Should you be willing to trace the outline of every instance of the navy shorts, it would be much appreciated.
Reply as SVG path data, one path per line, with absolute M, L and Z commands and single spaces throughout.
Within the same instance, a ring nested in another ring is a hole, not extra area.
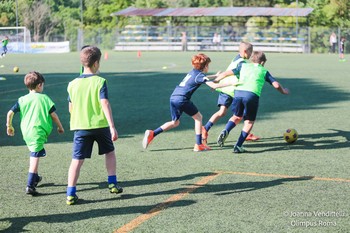
M 197 108 L 193 103 L 193 102 L 189 100 L 179 99 L 170 99 L 170 109 L 172 121 L 174 121 L 179 120 L 183 112 L 184 112 L 190 116 L 192 116 L 198 113 L 198 109 Z
M 232 103 L 233 99 L 234 98 L 229 95 L 224 93 L 219 93 L 218 101 L 217 103 L 218 107 L 222 106 L 226 106 L 224 107 L 229 108 Z
M 108 153 L 114 151 L 114 146 L 109 128 L 110 127 L 105 127 L 107 128 L 103 128 L 88 130 L 77 130 L 74 132 L 73 147 L 73 154 L 73 159 L 83 160 L 81 159 L 91 158 L 92 150 L 94 142 L 96 141 L 98 145 L 98 154 L 100 155 Z
M 234 97 L 232 105 L 232 110 L 234 114 L 235 115 L 239 117 L 243 117 L 244 121 L 245 120 L 255 121 L 257 115 L 259 103 L 259 98 L 258 96 L 254 94 L 255 95 L 247 96 L 243 97 L 237 96 Z
M 30 152 L 30 157 L 40 157 L 38 158 L 42 157 L 45 157 L 46 156 L 46 152 L 45 149 L 43 149 L 38 152 Z

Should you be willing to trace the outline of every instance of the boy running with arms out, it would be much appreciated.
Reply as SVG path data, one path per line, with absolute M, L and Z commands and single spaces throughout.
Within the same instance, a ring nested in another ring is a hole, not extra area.
M 214 89 L 235 84 L 232 82 L 221 84 L 215 83 L 209 80 L 205 75 L 208 71 L 209 67 L 209 63 L 211 62 L 210 58 L 204 54 L 199 54 L 192 56 L 192 64 L 193 68 L 185 77 L 182 81 L 175 89 L 172 94 L 170 98 L 170 106 L 171 116 L 172 120 L 163 124 L 155 130 L 146 130 L 145 133 L 142 144 L 145 150 L 151 142 L 154 138 L 154 137 L 163 132 L 178 127 L 180 123 L 180 118 L 183 112 L 184 112 L 193 118 L 195 122 L 195 126 L 196 142 L 193 151 L 197 152 L 210 150 L 210 148 L 202 143 L 202 116 L 196 107 L 190 99 L 194 92 L 204 83 L 210 87 Z M 211 76 L 216 78 L 216 75 Z
M 12 125 L 13 115 L 18 112 L 20 113 L 21 122 L 20 124 L 23 138 L 30 151 L 30 161 L 26 193 L 34 196 L 38 194 L 36 187 L 42 179 L 38 174 L 39 158 L 47 156 L 44 148 L 44 144 L 52 130 L 52 120 L 58 126 L 57 130 L 60 134 L 64 133 L 64 129 L 56 113 L 56 109 L 52 100 L 47 95 L 42 93 L 43 92 L 45 80 L 43 76 L 38 72 L 33 71 L 24 76 L 24 83 L 30 92 L 27 95 L 20 97 L 16 103 L 7 114 L 7 134 L 14 137 L 15 131 Z
M 208 137 L 208 133 L 212 126 L 221 118 L 225 116 L 229 107 L 232 103 L 234 96 L 234 92 L 235 86 L 226 86 L 226 87 L 215 89 L 219 92 L 218 103 L 219 110 L 212 115 L 207 123 L 203 126 L 202 133 L 202 138 L 203 144 L 207 144 Z M 231 70 L 237 67 L 239 64 L 247 62 L 251 55 L 253 50 L 253 45 L 247 42 L 241 42 L 239 46 L 239 53 L 232 61 L 229 65 L 226 70 Z M 219 82 L 226 83 L 231 81 L 237 82 L 237 77 L 234 75 L 229 75 Z M 261 139 L 253 134 L 249 134 L 246 140 L 250 140 L 255 141 Z
M 239 138 L 234 147 L 233 153 L 242 153 L 246 151 L 242 146 L 253 127 L 257 115 L 259 104 L 259 100 L 264 83 L 267 82 L 273 86 L 278 91 L 283 94 L 289 94 L 289 90 L 283 87 L 280 83 L 276 81 L 264 66 L 267 60 L 265 54 L 259 51 L 252 52 L 251 63 L 242 63 L 234 69 L 221 73 L 217 78 L 218 81 L 226 76 L 234 74 L 239 78 L 239 83 L 235 89 L 233 104 L 234 114 L 226 125 L 225 130 L 231 129 L 237 125 L 241 121 L 243 116 L 244 121 L 244 125 Z M 218 137 L 223 139 L 222 144 L 226 138 L 221 135 Z
M 116 172 L 116 161 L 115 150 L 113 142 L 118 139 L 118 134 L 114 124 L 111 107 L 108 98 L 108 93 L 107 84 L 105 79 L 97 75 L 100 66 L 101 52 L 99 48 L 92 46 L 81 49 L 80 56 L 81 63 L 84 67 L 84 71 L 82 75 L 70 82 L 67 89 L 69 95 L 70 129 L 74 130 L 73 149 L 72 159 L 68 173 L 68 177 L 67 198 L 66 202 L 69 206 L 77 203 L 78 197 L 76 194 L 76 186 L 79 176 L 80 170 L 85 160 L 91 158 L 91 156 L 94 140 L 98 145 L 100 155 L 105 154 L 105 163 L 108 175 L 108 188 L 111 193 L 119 193 L 123 192 L 122 187 L 118 186 Z

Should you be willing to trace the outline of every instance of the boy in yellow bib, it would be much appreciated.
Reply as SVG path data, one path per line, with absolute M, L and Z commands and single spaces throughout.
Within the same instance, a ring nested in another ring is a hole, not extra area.
M 75 204 L 78 200 L 76 193 L 76 186 L 80 171 L 85 159 L 91 158 L 92 149 L 95 141 L 97 142 L 99 148 L 98 152 L 100 155 L 105 154 L 105 162 L 108 175 L 108 188 L 111 193 L 119 193 L 123 192 L 122 187 L 118 186 L 116 172 L 116 161 L 115 150 L 113 142 L 117 140 L 118 134 L 114 124 L 111 107 L 108 98 L 108 94 L 107 83 L 105 79 L 97 75 L 100 66 L 101 52 L 99 48 L 93 46 L 89 46 L 82 49 L 80 53 L 80 59 L 84 69 L 83 73 L 77 78 L 70 82 L 67 89 L 69 95 L 70 129 L 74 130 L 73 153 L 72 159 L 68 174 L 67 198 L 66 202 L 69 206 Z

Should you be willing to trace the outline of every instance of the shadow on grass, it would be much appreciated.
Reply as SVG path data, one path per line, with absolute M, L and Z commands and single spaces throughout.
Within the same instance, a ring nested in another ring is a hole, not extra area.
M 58 223 L 69 223 L 77 221 L 95 218 L 115 216 L 129 214 L 143 214 L 148 212 L 157 206 L 164 204 L 164 202 L 152 205 L 136 205 L 125 207 L 100 209 L 78 212 L 70 213 L 35 216 L 13 217 L 0 219 L 3 224 L 8 223 L 9 227 L 1 232 L 22 232 L 27 225 L 33 222 Z M 283 184 L 287 182 L 311 180 L 314 177 L 298 177 L 294 178 L 283 178 L 270 181 L 252 182 L 244 182 L 225 184 L 207 184 L 199 186 L 193 193 L 213 193 L 216 195 L 226 195 L 244 192 L 248 192 L 271 187 Z M 125 199 L 131 199 L 141 197 L 167 195 L 175 195 L 184 191 L 190 184 L 186 184 L 186 187 L 155 192 L 149 192 L 141 194 L 123 194 L 114 198 L 94 200 L 88 200 L 80 199 L 76 206 L 106 201 L 112 201 L 116 199 L 122 200 Z M 146 179 L 122 182 L 124 187 L 139 186 L 193 179 L 199 176 L 205 176 L 212 175 L 212 173 L 199 173 L 197 174 L 191 174 L 183 176 L 164 178 Z M 166 208 L 174 208 L 187 206 L 197 203 L 193 200 L 180 200 L 172 203 Z M 99 188 L 105 188 L 104 183 L 86 183 L 80 185 L 92 185 L 96 184 Z M 52 185 L 51 183 L 46 186 Z
M 303 176 L 301 177 L 285 178 L 277 179 L 269 181 L 253 182 L 243 182 L 227 184 L 209 185 L 207 185 L 203 188 L 203 192 L 214 192 L 216 196 L 217 195 L 221 196 L 222 195 L 226 195 L 238 193 L 242 193 L 247 192 L 254 191 L 265 188 L 273 187 L 278 185 L 282 185 L 288 182 L 302 181 L 311 180 L 315 177 L 311 176 Z M 197 192 L 201 192 L 202 188 L 198 188 Z
M 289 144 L 283 141 L 283 138 L 279 137 L 264 138 L 257 142 L 246 144 L 247 149 L 252 148 L 257 149 L 248 153 L 262 153 L 266 152 L 273 151 L 289 150 L 290 148 L 304 150 L 325 150 L 346 148 L 350 148 L 350 131 L 339 130 L 335 129 L 328 129 L 332 132 L 327 133 L 315 134 L 305 134 L 299 135 L 298 139 L 295 143 Z M 343 140 L 339 140 L 339 138 L 343 138 Z
M 270 181 L 254 182 L 244 182 L 225 184 L 214 184 L 216 185 L 206 184 L 201 186 L 193 192 L 196 193 L 215 193 L 215 195 L 219 195 L 228 194 L 240 193 L 245 192 L 258 190 L 263 188 L 267 188 L 283 184 L 287 182 L 300 181 L 311 180 L 315 177 L 311 176 L 301 176 L 303 177 L 283 178 Z M 183 188 L 173 189 L 164 191 L 154 192 L 150 192 L 139 194 L 123 194 L 122 197 L 124 199 L 131 199 L 141 197 L 149 196 L 168 195 L 172 195 L 180 193 L 185 189 Z
M 128 181 L 122 181 L 118 183 L 124 188 L 136 186 L 143 186 L 164 183 L 176 182 L 181 181 L 190 180 L 194 179 L 198 177 L 205 177 L 210 175 L 213 174 L 208 172 L 205 172 L 201 173 L 191 174 L 187 175 L 174 177 L 163 177 L 157 178 Z M 77 184 L 78 190 L 79 193 L 91 190 L 102 189 L 107 189 L 108 185 L 107 186 L 107 182 L 91 182 L 89 183 L 79 183 Z M 64 184 L 46 183 L 42 183 L 37 186 L 37 190 L 39 193 L 38 197 L 39 196 L 45 196 L 61 194 L 66 194 L 65 190 L 64 190 L 60 192 L 55 192 L 45 193 L 45 187 L 65 187 L 68 185 Z M 94 186 L 89 188 L 83 186 Z M 121 195 L 124 199 L 124 196 L 127 198 L 125 195 Z
M 67 213 L 46 215 L 41 215 L 20 217 L 6 218 L 0 219 L 0 222 L 9 222 L 10 227 L 0 232 L 21 232 L 25 231 L 25 226 L 33 222 L 43 222 L 48 224 L 53 223 L 72 223 L 76 221 L 91 219 L 91 218 L 110 217 L 115 216 L 116 218 L 121 215 L 134 214 L 142 214 L 146 213 L 161 203 L 153 205 L 141 205 L 139 206 L 135 205 L 126 207 L 122 207 L 91 210 L 71 213 Z M 192 200 L 181 200 L 171 204 L 168 208 L 175 208 L 187 206 L 197 203 Z M 81 200 L 81 204 L 87 204 L 92 202 Z M 111 231 L 114 229 L 108 229 Z M 78 207 L 80 204 L 77 204 Z

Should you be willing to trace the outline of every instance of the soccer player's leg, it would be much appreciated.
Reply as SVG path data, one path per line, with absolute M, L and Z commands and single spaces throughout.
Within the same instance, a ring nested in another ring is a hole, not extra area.
M 78 196 L 76 194 L 76 189 L 78 178 L 79 178 L 80 170 L 86 158 L 90 158 L 91 156 L 94 140 L 94 136 L 89 135 L 89 131 L 80 130 L 74 132 L 73 146 L 73 151 L 72 160 L 69 168 L 68 175 L 68 182 L 66 196 L 67 196 L 66 201 L 66 205 L 72 205 L 76 204 L 78 200 Z
M 46 156 L 46 152 L 44 148 L 36 152 L 31 152 L 30 155 L 30 163 L 28 175 L 27 185 L 26 190 L 26 194 L 28 194 L 34 196 L 39 194 L 36 189 L 36 187 L 40 181 L 41 181 L 42 177 L 38 175 L 38 173 L 39 159 Z
M 244 106 L 242 102 L 242 98 L 234 98 L 232 102 L 232 108 L 233 116 L 230 118 L 225 127 L 225 129 L 223 129 L 218 137 L 217 142 L 217 144 L 221 147 L 223 147 L 226 140 L 231 130 L 241 121 L 243 114 Z
M 202 116 L 195 105 L 190 101 L 187 102 L 187 103 L 183 105 L 183 111 L 194 119 L 195 125 L 195 133 L 196 143 L 195 143 L 193 151 L 198 152 L 210 150 L 210 149 L 211 148 L 206 145 L 202 144 Z
M 244 142 L 248 136 L 252 129 L 257 115 L 259 103 L 259 98 L 256 96 L 251 96 L 246 98 L 245 98 L 243 102 L 244 104 L 244 116 L 243 114 L 244 121 L 244 125 L 240 135 L 237 142 L 234 147 L 233 152 L 236 153 L 242 153 L 247 151 L 242 147 Z

